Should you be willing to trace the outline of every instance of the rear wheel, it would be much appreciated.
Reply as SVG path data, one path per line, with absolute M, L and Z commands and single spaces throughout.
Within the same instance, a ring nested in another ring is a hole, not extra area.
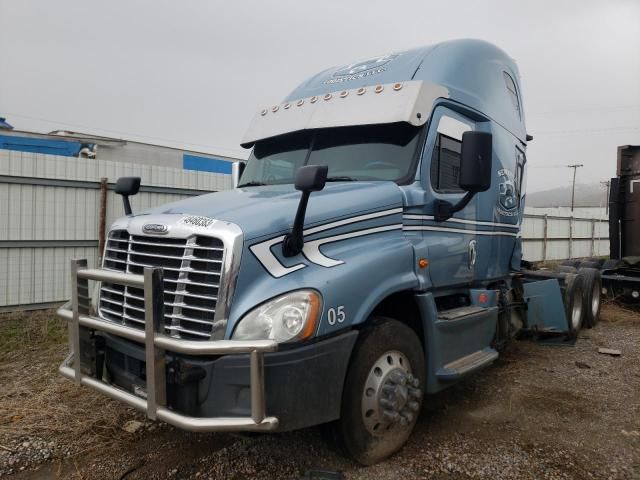
M 566 266 L 571 267 L 578 268 L 581 262 L 581 260 L 571 259 L 567 260 L 565 260 L 561 262 L 560 266 Z
M 556 272 L 563 273 L 570 273 L 574 274 L 578 272 L 577 271 L 576 267 L 565 265 L 561 265 L 556 268 Z
M 583 280 L 583 298 L 584 320 L 584 326 L 587 328 L 593 328 L 598 322 L 600 313 L 602 285 L 600 271 L 594 268 L 580 268 L 578 271 Z
M 608 259 L 606 260 L 605 260 L 602 266 L 603 271 L 604 270 L 608 270 L 620 268 L 623 264 L 622 260 L 616 259 Z
M 424 353 L 420 342 L 413 330 L 401 322 L 383 317 L 373 317 L 372 326 L 363 330 L 351 360 L 344 388 L 340 420 L 334 426 L 338 439 L 349 455 L 362 464 L 369 465 L 379 462 L 399 450 L 406 442 L 414 427 L 421 409 L 425 376 Z
M 565 279 L 566 288 L 565 291 L 565 305 L 568 336 L 571 338 L 576 338 L 582 326 L 584 313 L 583 306 L 584 305 L 583 294 L 584 289 L 582 276 L 578 275 L 567 275 Z

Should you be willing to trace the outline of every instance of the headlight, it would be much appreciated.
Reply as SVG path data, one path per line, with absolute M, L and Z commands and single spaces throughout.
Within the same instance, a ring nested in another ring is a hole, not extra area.
M 232 339 L 237 340 L 256 340 L 271 339 L 280 343 L 307 339 L 313 335 L 316 329 L 322 309 L 322 302 L 320 294 L 313 290 L 300 290 L 285 294 L 268 301 L 246 314 L 239 322 L 233 334 Z

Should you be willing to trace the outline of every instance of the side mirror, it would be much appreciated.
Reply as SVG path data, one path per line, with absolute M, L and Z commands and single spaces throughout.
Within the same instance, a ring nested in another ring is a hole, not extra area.
M 492 165 L 492 133 L 473 131 L 463 132 L 462 140 L 459 183 L 461 188 L 468 192 L 474 193 L 486 191 L 491 187 Z
M 241 161 L 237 161 L 232 163 L 232 187 L 237 188 L 239 184 L 239 181 L 246 166 L 246 163 Z
M 462 139 L 459 184 L 461 188 L 467 192 L 461 200 L 454 205 L 445 200 L 436 199 L 434 203 L 434 217 L 436 221 L 444 221 L 452 217 L 454 213 L 460 211 L 469 203 L 476 193 L 486 191 L 491 187 L 492 169 L 492 133 L 468 131 L 462 134 Z
M 115 187 L 115 193 L 120 195 L 123 197 L 123 201 L 124 211 L 126 215 L 131 215 L 132 211 L 131 206 L 129 200 L 129 196 L 136 195 L 139 191 L 140 187 L 141 179 L 140 177 L 120 177 L 117 181 Z
M 302 195 L 298 207 L 291 232 L 285 236 L 283 243 L 283 256 L 290 257 L 297 255 L 302 251 L 304 243 L 303 233 L 304 221 L 309 197 L 312 191 L 319 191 L 323 189 L 326 183 L 328 170 L 328 166 L 309 165 L 299 168 L 296 173 L 294 183 L 296 189 L 301 191 Z
M 322 190 L 325 186 L 328 172 L 328 166 L 322 166 L 310 165 L 308 166 L 300 167 L 296 173 L 294 181 L 295 188 L 303 192 L 307 191 L 310 192 Z

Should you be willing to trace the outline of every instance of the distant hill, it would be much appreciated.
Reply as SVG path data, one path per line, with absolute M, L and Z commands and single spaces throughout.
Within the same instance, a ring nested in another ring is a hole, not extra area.
M 527 192 L 526 199 L 526 205 L 533 207 L 559 207 L 571 205 L 571 186 L 561 187 L 543 191 L 539 191 L 531 193 Z M 603 186 L 599 184 L 577 184 L 575 191 L 575 207 L 596 207 L 605 205 L 605 197 L 606 193 Z

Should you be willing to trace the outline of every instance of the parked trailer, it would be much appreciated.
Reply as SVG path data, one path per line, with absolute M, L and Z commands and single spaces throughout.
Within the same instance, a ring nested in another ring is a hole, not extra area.
M 522 225 L 527 136 L 517 66 L 506 53 L 485 41 L 459 40 L 384 56 L 323 71 L 300 85 L 282 103 L 259 110 L 241 145 L 252 150 L 248 163 L 234 165 L 235 188 L 126 215 L 111 226 L 101 269 L 88 269 L 81 259 L 72 263 L 73 299 L 58 312 L 70 324 L 71 351 L 60 370 L 63 375 L 145 412 L 150 417 L 193 431 L 290 430 L 329 422 L 344 451 L 363 464 L 373 464 L 401 448 L 411 433 L 427 394 L 437 392 L 495 361 L 501 351 L 521 330 L 575 336 L 594 301 L 585 272 L 546 274 L 521 270 Z M 126 199 L 137 192 L 140 179 L 123 178 L 116 189 Z M 98 281 L 92 295 L 88 280 Z
M 562 263 L 565 266 L 598 268 L 601 272 L 603 294 L 632 304 L 640 304 L 640 146 L 632 146 L 628 145 L 618 147 L 617 160 L 617 177 L 611 179 L 609 197 L 609 228 L 610 258 L 606 260 L 599 258 L 592 258 L 577 260 L 568 260 Z
M 614 297 L 622 297 L 635 303 L 639 303 L 640 297 L 640 146 L 628 146 L 618 146 L 617 171 L 617 177 L 611 179 L 611 184 L 609 202 L 610 259 L 603 266 L 602 278 L 606 293 Z

